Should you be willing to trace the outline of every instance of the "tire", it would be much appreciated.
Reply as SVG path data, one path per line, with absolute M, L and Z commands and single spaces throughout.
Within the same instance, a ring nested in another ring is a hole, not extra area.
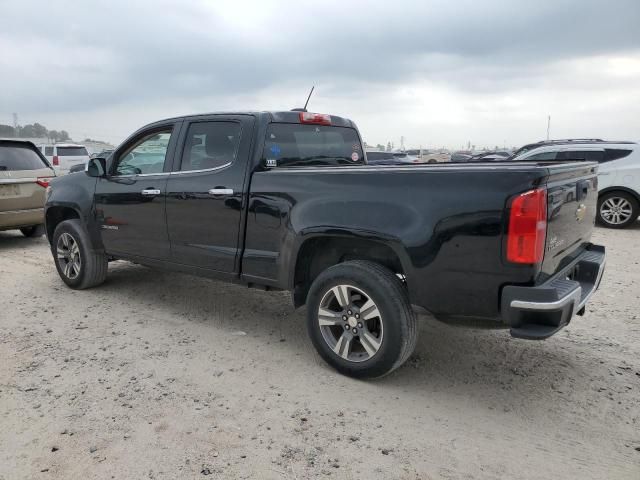
M 93 250 L 89 237 L 87 233 L 78 219 L 71 219 L 62 222 L 56 226 L 52 239 L 51 248 L 57 270 L 62 280 L 73 289 L 87 289 L 101 284 L 106 280 L 108 262 L 104 252 Z
M 377 378 L 388 374 L 403 364 L 414 350 L 417 339 L 416 319 L 405 288 L 396 275 L 385 267 L 371 261 L 349 261 L 328 268 L 317 277 L 311 286 L 307 300 L 307 329 L 312 342 L 322 358 L 340 373 L 356 378 Z
M 617 192 L 610 192 L 603 195 L 598 199 L 597 210 L 597 220 L 599 224 L 606 227 L 619 229 L 628 227 L 635 222 L 640 214 L 640 209 L 637 199 L 632 195 L 626 192 L 619 191 Z
M 21 233 L 26 237 L 29 238 L 33 238 L 43 236 L 45 232 L 44 225 L 35 225 L 35 226 L 20 228 Z

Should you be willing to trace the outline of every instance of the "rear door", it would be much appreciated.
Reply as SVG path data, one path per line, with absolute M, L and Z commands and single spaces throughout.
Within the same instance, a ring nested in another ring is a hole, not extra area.
M 22 142 L 0 141 L 0 228 L 29 225 L 43 222 L 43 213 L 45 189 L 48 181 L 54 174 L 52 170 L 39 155 L 35 147 Z
M 246 171 L 251 148 L 252 133 L 255 120 L 253 116 L 243 115 L 214 115 L 185 121 L 183 132 L 174 167 L 167 184 L 167 221 L 173 261 L 184 265 L 195 266 L 230 274 L 238 270 L 238 249 L 240 240 L 242 208 L 246 201 Z
M 166 186 L 182 121 L 159 124 L 139 132 L 114 152 L 110 162 L 108 176 L 97 179 L 95 197 L 96 219 L 100 226 L 102 240 L 108 253 L 125 257 L 132 256 L 146 258 L 168 260 L 170 252 L 165 213 Z

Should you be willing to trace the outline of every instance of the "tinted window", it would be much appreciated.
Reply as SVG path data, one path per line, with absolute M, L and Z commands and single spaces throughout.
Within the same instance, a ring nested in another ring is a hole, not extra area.
M 530 161 L 548 161 L 555 160 L 557 152 L 544 152 L 542 153 L 536 154 L 532 156 L 525 159 L 525 160 Z
M 83 156 L 88 155 L 87 151 L 85 147 L 57 147 L 57 155 L 62 157 L 71 156 Z
M 272 124 L 268 127 L 263 155 L 263 161 L 267 161 L 268 166 L 274 162 L 278 166 L 329 166 L 363 164 L 364 160 L 360 140 L 356 131 L 351 128 L 301 124 Z
M 158 173 L 163 172 L 166 154 L 171 135 L 171 131 L 164 131 L 154 133 L 145 137 L 124 152 L 119 158 L 115 171 L 115 175 L 128 175 Z
M 583 151 L 564 151 L 558 152 L 557 160 L 576 161 L 602 161 L 604 153 L 603 151 L 591 150 L 587 150 Z
M 239 123 L 231 122 L 203 122 L 191 124 L 188 130 L 182 158 L 180 171 L 213 169 L 228 164 L 234 161 L 236 157 L 239 143 L 241 127 Z
M 610 161 L 615 160 L 626 157 L 631 154 L 632 150 L 622 149 L 605 149 L 604 157 L 603 161 Z
M 45 149 L 45 155 L 48 156 L 53 156 L 53 146 L 46 146 Z
M 40 169 L 48 167 L 33 148 L 25 145 L 13 144 L 0 144 L 0 171 L 36 170 Z

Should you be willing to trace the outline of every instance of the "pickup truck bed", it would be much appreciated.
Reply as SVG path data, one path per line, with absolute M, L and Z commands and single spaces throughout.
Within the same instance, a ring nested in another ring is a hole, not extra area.
M 318 352 L 339 371 L 356 376 L 381 376 L 398 367 L 409 355 L 417 338 L 412 306 L 422 307 L 441 320 L 508 328 L 515 337 L 544 339 L 569 323 L 597 287 L 604 267 L 604 248 L 590 244 L 597 198 L 597 164 L 587 162 L 558 164 L 511 163 L 368 166 L 358 131 L 351 121 L 338 117 L 298 112 L 255 112 L 182 117 L 154 123 L 133 134 L 107 159 L 93 159 L 86 172 L 55 180 L 47 204 L 47 229 L 61 277 L 71 288 L 87 288 L 105 280 L 107 260 L 120 259 L 268 289 L 291 290 L 295 306 L 307 305 L 307 327 Z M 61 240 L 66 232 L 78 245 L 85 269 L 74 278 L 64 275 L 70 261 Z

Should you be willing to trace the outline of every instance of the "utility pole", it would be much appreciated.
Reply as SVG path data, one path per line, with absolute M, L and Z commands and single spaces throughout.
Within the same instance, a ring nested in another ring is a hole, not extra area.
M 546 137 L 547 141 L 549 140 L 550 136 L 550 121 L 551 117 L 552 116 L 548 115 L 547 131 L 547 135 Z
M 13 113 L 13 123 L 14 129 L 16 132 L 17 134 L 18 126 L 19 126 L 18 121 L 18 115 L 17 113 Z

